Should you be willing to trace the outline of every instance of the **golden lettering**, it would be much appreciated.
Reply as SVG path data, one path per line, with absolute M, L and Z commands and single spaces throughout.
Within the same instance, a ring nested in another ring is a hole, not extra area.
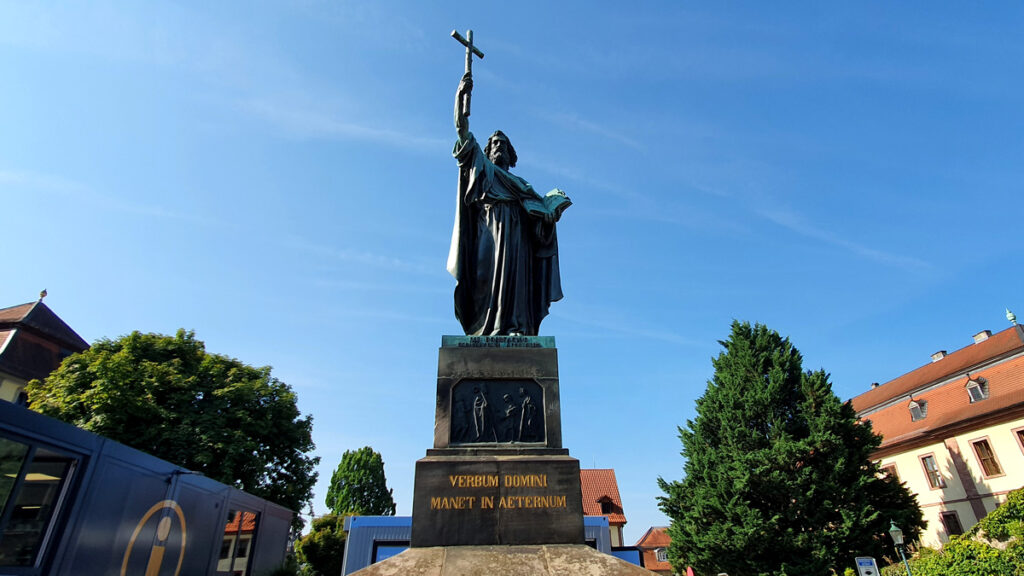
M 511 509 L 523 508 L 524 509 L 549 508 L 566 508 L 567 498 L 565 495 L 553 495 L 549 496 L 506 496 L 500 497 L 498 504 L 498 508 Z M 493 507 L 493 501 L 491 501 L 489 506 L 485 504 L 483 507 Z
M 430 510 L 472 509 L 477 498 L 474 496 L 469 497 L 463 496 L 457 497 L 430 497 Z
M 498 487 L 498 475 L 489 475 L 481 474 L 479 475 L 449 475 L 449 481 L 452 487 L 463 488 L 493 488 Z
M 524 487 L 536 488 L 539 487 L 545 488 L 548 486 L 546 474 L 536 474 L 510 475 L 506 474 L 504 477 L 504 486 L 517 488 Z

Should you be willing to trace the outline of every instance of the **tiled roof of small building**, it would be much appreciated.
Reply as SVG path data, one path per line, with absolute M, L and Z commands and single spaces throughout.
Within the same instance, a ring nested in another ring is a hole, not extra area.
M 251 512 L 237 512 L 233 520 L 225 525 L 225 534 L 233 534 L 238 532 L 239 528 L 239 523 L 241 522 L 242 533 L 252 533 L 256 527 L 256 514 Z
M 639 548 L 651 548 L 668 547 L 671 540 L 667 533 L 668 527 L 660 526 L 656 526 L 648 529 L 634 545 Z
M 622 525 L 626 523 L 622 503 L 613 469 L 580 469 L 584 514 L 588 516 L 607 516 L 610 525 Z M 614 511 L 609 514 L 602 513 L 601 500 L 609 501 Z
M 657 559 L 656 550 L 660 548 L 668 548 L 671 539 L 667 533 L 667 527 L 650 527 L 636 543 L 635 546 L 640 549 L 643 555 L 643 562 L 646 569 L 653 571 L 666 571 L 671 570 L 671 566 L 668 561 L 662 562 Z

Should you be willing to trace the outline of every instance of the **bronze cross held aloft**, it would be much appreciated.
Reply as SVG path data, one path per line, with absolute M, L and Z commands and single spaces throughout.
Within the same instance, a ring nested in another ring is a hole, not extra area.
M 465 74 L 471 76 L 472 66 L 472 57 L 474 54 L 481 59 L 485 56 L 473 43 L 473 30 L 467 30 L 465 39 L 459 34 L 457 30 L 453 30 L 450 35 L 466 47 L 466 57 Z M 471 94 L 467 92 L 464 96 L 463 109 L 464 116 L 470 116 L 470 98 Z

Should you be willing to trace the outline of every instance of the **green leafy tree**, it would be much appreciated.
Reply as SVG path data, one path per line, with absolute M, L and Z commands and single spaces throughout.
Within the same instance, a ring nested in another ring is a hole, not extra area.
M 326 497 L 326 504 L 334 514 L 368 515 L 394 515 L 396 507 L 392 495 L 393 491 L 387 487 L 383 461 L 381 455 L 368 446 L 354 451 L 346 451 L 332 477 Z
M 723 352 L 713 360 L 715 373 L 697 404 L 697 417 L 679 430 L 685 464 L 682 481 L 657 480 L 665 495 L 659 498 L 660 507 L 671 518 L 669 558 L 675 569 L 684 574 L 687 565 L 706 573 L 726 572 L 733 576 L 769 574 L 814 575 L 842 571 L 856 555 L 883 555 L 889 519 L 897 520 L 912 541 L 925 525 L 915 499 L 903 485 L 881 474 L 869 455 L 881 442 L 868 423 L 859 422 L 850 404 L 838 400 L 824 371 L 803 372 L 801 355 L 788 340 L 765 326 L 734 322 Z
M 303 574 L 309 576 L 337 576 L 342 573 L 346 535 L 343 529 L 344 516 L 329 514 L 313 520 L 311 531 L 300 540 L 295 547 L 297 559 L 303 566 Z
M 313 469 L 319 459 L 305 455 L 315 447 L 311 438 L 312 418 L 299 413 L 292 388 L 272 376 L 270 367 L 252 367 L 230 357 L 208 353 L 192 331 L 180 330 L 173 336 L 135 332 L 114 340 L 102 339 L 86 351 L 67 357 L 60 367 L 43 381 L 36 380 L 29 383 L 30 408 L 87 429 L 297 511 L 310 500 L 316 475 Z

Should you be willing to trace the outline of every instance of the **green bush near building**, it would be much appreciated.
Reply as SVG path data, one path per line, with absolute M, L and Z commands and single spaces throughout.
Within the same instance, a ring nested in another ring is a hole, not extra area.
M 940 551 L 924 548 L 909 563 L 913 576 L 1024 576 L 1024 487 L 1011 493 L 1005 503 L 989 514 L 967 533 L 953 537 Z M 882 569 L 882 576 L 897 576 L 906 574 L 906 570 L 902 563 L 895 563 Z

